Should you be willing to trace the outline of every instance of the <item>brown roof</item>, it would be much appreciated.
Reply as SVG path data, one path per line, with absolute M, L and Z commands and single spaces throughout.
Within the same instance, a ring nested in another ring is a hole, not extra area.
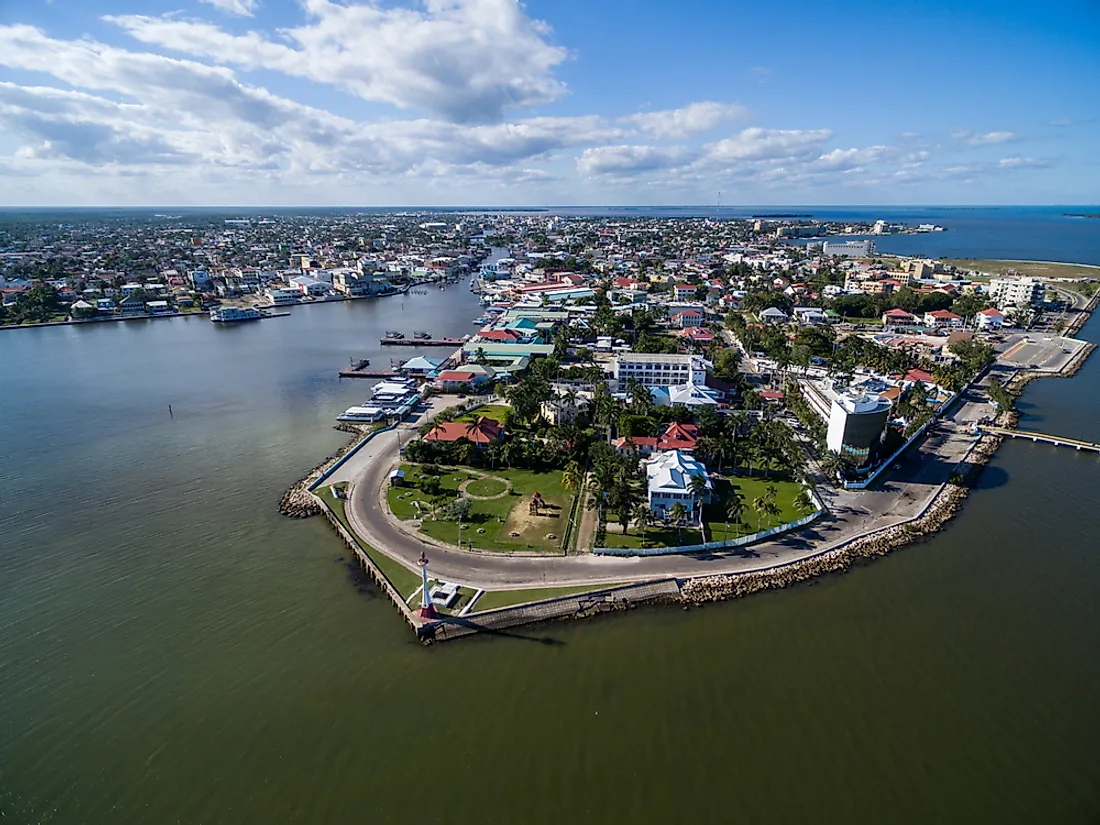
M 503 428 L 496 420 L 480 417 L 474 423 L 459 421 L 448 422 L 437 425 L 425 436 L 425 440 L 448 443 L 466 439 L 476 444 L 487 444 L 500 438 L 503 433 Z

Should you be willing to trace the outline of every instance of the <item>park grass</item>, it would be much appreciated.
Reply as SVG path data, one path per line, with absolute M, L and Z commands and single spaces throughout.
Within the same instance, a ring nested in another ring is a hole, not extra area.
M 346 516 L 344 499 L 334 499 L 328 487 L 321 487 L 316 492 L 323 502 L 336 516 L 343 526 L 403 599 L 421 583 L 421 576 L 363 542 L 351 527 Z
M 465 422 L 471 422 L 475 421 L 480 417 L 490 419 L 502 424 L 510 408 L 509 406 L 494 404 L 485 404 L 471 410 L 456 419 L 456 421 Z
M 490 500 L 472 500 L 470 513 L 461 530 L 456 522 L 426 518 L 421 523 L 420 531 L 436 540 L 457 545 L 460 534 L 464 545 L 468 543 L 475 549 L 502 552 L 560 552 L 574 494 L 562 487 L 562 471 L 538 472 L 514 468 L 487 471 L 490 475 L 512 482 L 512 492 L 499 498 Z M 407 520 L 421 517 L 412 501 L 427 501 L 416 489 L 422 477 L 421 467 L 404 463 L 406 487 L 387 489 L 387 498 L 392 512 L 400 519 Z M 458 488 L 464 479 L 477 477 L 463 470 L 450 469 L 440 473 L 445 500 L 458 497 Z M 548 506 L 538 518 L 527 516 L 528 503 L 534 492 L 538 492 Z M 514 527 L 520 527 L 518 538 L 508 535 Z M 545 539 L 547 533 L 553 533 L 557 538 Z
M 467 487 L 467 493 L 472 496 L 491 497 L 505 493 L 508 489 L 506 483 L 497 478 L 482 478 L 472 481 Z
M 661 547 L 672 547 L 699 544 L 703 541 L 698 528 L 686 525 L 680 530 L 670 526 L 659 525 L 648 527 L 643 538 L 640 528 L 632 526 L 630 534 L 625 535 L 614 531 L 613 527 L 609 525 L 603 546 L 609 547 L 639 549 Z
M 499 608 L 591 592 L 601 591 L 621 586 L 621 584 L 607 584 L 603 585 L 587 585 L 583 586 L 496 591 L 487 591 L 479 597 L 473 608 L 472 613 L 482 612 Z
M 787 479 L 777 478 L 735 476 L 735 477 L 715 479 L 715 500 L 704 506 L 704 517 L 709 542 L 726 540 L 725 516 L 726 502 L 735 487 L 744 500 L 743 522 L 741 526 L 730 525 L 727 538 L 737 538 L 798 520 L 809 513 L 795 509 L 794 501 L 803 488 L 797 483 Z M 751 506 L 755 499 L 764 495 L 767 487 L 773 484 L 777 489 L 776 505 L 781 509 L 778 519 L 763 520 Z

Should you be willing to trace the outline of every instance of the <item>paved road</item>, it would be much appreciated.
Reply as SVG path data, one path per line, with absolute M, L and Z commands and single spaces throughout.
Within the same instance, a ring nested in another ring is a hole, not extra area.
M 421 552 L 427 552 L 434 575 L 460 584 L 491 589 L 602 584 L 672 577 L 683 578 L 758 570 L 812 556 L 857 536 L 907 519 L 921 512 L 976 440 L 966 422 L 980 417 L 981 411 L 965 403 L 960 408 L 959 422 L 944 422 L 902 466 L 874 490 L 860 492 L 819 489 L 830 513 L 804 531 L 739 551 L 716 552 L 708 555 L 635 558 L 606 557 L 587 554 L 565 557 L 536 557 L 468 552 L 429 543 L 398 524 L 383 504 L 382 488 L 397 460 L 397 431 L 380 435 L 352 461 L 352 495 L 348 504 L 349 522 L 366 542 L 414 571 Z

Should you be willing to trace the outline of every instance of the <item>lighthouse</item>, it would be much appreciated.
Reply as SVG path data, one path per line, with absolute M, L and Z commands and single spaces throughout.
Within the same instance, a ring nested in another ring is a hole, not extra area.
M 420 618 L 425 619 L 433 619 L 438 618 L 438 614 L 432 602 L 429 588 L 428 565 L 428 560 L 426 555 L 423 551 L 418 561 L 421 567 L 422 573 L 421 607 L 419 613 Z

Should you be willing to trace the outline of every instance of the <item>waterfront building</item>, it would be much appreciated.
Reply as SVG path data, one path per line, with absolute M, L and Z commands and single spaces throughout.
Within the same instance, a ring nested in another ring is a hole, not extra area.
M 1034 307 L 1039 306 L 1044 302 L 1046 288 L 1043 282 L 1033 278 L 1023 277 L 997 278 L 990 280 L 989 291 L 991 297 L 1001 309 L 1025 306 Z
M 870 240 L 835 242 L 826 241 L 823 245 L 822 254 L 826 256 L 848 256 L 854 258 L 865 258 L 873 256 L 876 248 L 874 242 Z
M 659 517 L 667 517 L 670 510 L 677 504 L 681 504 L 695 517 L 705 503 L 709 501 L 713 485 L 707 474 L 705 466 L 686 451 L 676 449 L 660 453 L 646 462 L 647 498 L 650 511 Z M 695 476 L 704 479 L 705 487 L 701 495 L 692 491 L 692 480 Z
M 863 387 L 837 389 L 831 382 L 803 381 L 802 385 L 804 398 L 810 406 L 827 424 L 826 444 L 828 449 L 854 459 L 859 467 L 868 463 L 872 448 L 880 442 L 888 422 L 892 405 L 890 399 L 878 392 L 870 391 Z
M 430 373 L 434 372 L 444 363 L 444 359 L 427 356 L 417 356 L 403 363 L 398 369 L 402 374 L 413 376 L 426 376 Z
M 301 292 L 291 289 L 269 288 L 265 290 L 265 294 L 274 305 L 285 305 L 298 303 L 301 296 Z
M 491 443 L 503 437 L 504 431 L 503 427 L 496 421 L 482 416 L 472 422 L 456 421 L 441 423 L 432 428 L 425 436 L 425 440 L 437 443 L 453 443 L 465 439 L 480 447 L 486 447 Z
M 612 375 L 621 391 L 632 379 L 647 387 L 689 384 L 701 385 L 705 384 L 707 369 L 712 365 L 701 356 L 688 354 L 671 354 L 626 352 L 617 354 L 612 360 Z
M 960 316 L 947 310 L 937 310 L 925 313 L 923 320 L 926 326 L 933 327 L 938 329 L 948 327 L 961 327 L 964 323 L 964 319 Z
M 882 317 L 882 322 L 884 326 L 911 326 L 916 325 L 920 322 L 917 316 L 903 310 L 895 308 L 885 312 Z

